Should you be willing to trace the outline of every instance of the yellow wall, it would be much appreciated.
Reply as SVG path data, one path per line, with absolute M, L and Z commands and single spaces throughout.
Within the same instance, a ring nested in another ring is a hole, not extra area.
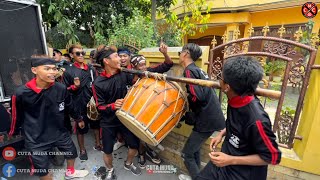
M 308 19 L 304 17 L 301 13 L 301 7 L 295 7 L 289 8 L 284 9 L 274 10 L 258 12 L 251 12 L 231 13 L 211 14 L 208 24 L 209 28 L 203 33 L 197 32 L 195 36 L 188 36 L 184 42 L 187 42 L 187 39 L 197 39 L 205 36 L 212 35 L 223 35 L 225 30 L 230 31 L 228 30 L 233 30 L 238 26 L 242 24 L 245 25 L 245 32 L 243 33 L 245 38 L 247 35 L 247 30 L 251 25 L 251 23 L 253 27 L 260 27 L 265 26 L 267 22 L 269 26 L 287 24 L 304 24 L 308 22 Z M 315 22 L 315 26 L 314 31 L 320 27 L 320 23 L 316 23 Z M 313 20 L 317 22 L 320 18 L 320 14 L 313 19 Z
M 279 7 L 282 4 L 290 5 L 295 4 L 297 4 L 297 0 L 289 0 L 291 1 L 285 0 L 207 0 L 207 4 L 210 9 L 214 11 L 225 10 L 223 11 L 241 10 L 250 8 L 251 9 L 261 8 L 263 6 L 268 8 L 268 6 L 270 7 L 276 8 L 275 6 Z M 185 12 L 184 3 L 183 5 L 183 0 L 177 0 L 177 2 L 172 8 L 171 6 L 171 11 L 172 11 L 178 14 L 181 14 Z M 299 3 L 298 4 L 303 4 L 303 2 Z
M 214 36 L 212 35 L 218 36 L 222 36 L 224 33 L 226 29 L 226 27 L 224 26 L 219 26 L 215 27 L 208 27 L 208 29 L 206 29 L 203 33 L 197 32 L 195 36 L 191 36 L 187 38 L 189 39 L 196 39 L 207 36 Z
M 268 11 L 251 13 L 251 22 L 249 23 L 252 23 L 254 27 L 259 26 L 265 26 L 267 21 L 269 26 L 273 25 L 290 24 L 307 23 L 308 19 L 303 16 L 301 12 L 301 7 L 297 7 L 293 8 L 289 8 L 285 9 Z
M 149 66 L 152 64 L 160 63 L 164 61 L 164 59 L 163 55 L 159 52 L 158 48 L 145 48 L 141 50 L 138 53 L 145 56 L 147 61 L 146 65 Z M 195 62 L 197 66 L 204 70 L 205 71 L 207 71 L 207 65 L 204 64 L 207 62 L 208 62 L 209 54 L 209 46 L 200 46 L 202 50 L 202 56 Z M 178 52 L 182 50 L 182 47 L 168 47 L 168 54 L 171 58 L 173 60 L 174 64 L 179 65 L 179 59 Z M 183 74 L 179 74 L 180 77 Z
M 282 159 L 281 165 L 309 172 L 320 175 L 320 170 L 319 166 L 320 158 L 320 145 L 319 141 L 320 133 L 320 97 L 320 70 L 312 70 L 309 87 L 305 98 L 304 108 L 303 109 L 297 134 L 303 137 L 302 141 L 296 139 L 293 150 L 284 150 L 287 156 L 297 155 L 297 159 L 286 157 Z M 320 64 L 320 51 L 318 51 L 316 64 Z
M 211 14 L 209 20 L 208 19 L 208 24 L 218 24 L 235 23 L 246 23 L 250 21 L 250 13 L 248 12 L 243 12 L 239 13 L 227 13 Z

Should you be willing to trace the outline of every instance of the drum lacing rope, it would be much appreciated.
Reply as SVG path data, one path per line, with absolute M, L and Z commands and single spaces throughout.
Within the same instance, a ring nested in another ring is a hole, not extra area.
M 152 73 L 152 75 L 154 78 L 154 79 L 158 80 L 162 80 L 161 74 L 157 73 Z
M 154 73 L 150 73 L 153 77 L 155 80 L 166 81 L 166 77 L 167 75 L 166 74 Z
M 162 77 L 164 82 L 165 81 L 166 81 L 167 74 L 163 74 Z
M 147 71 L 144 72 L 145 76 L 145 77 L 149 78 L 149 72 Z
M 180 90 L 182 89 L 178 88 L 179 89 L 178 94 L 178 96 L 175 101 L 176 101 L 174 108 L 174 110 L 172 111 L 176 112 L 176 107 L 177 109 L 178 102 L 180 98 Z

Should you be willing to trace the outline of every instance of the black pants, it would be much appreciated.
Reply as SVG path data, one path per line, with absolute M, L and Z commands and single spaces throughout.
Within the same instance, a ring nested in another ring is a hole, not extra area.
M 202 145 L 212 134 L 212 132 L 206 133 L 208 132 L 204 133 L 193 131 L 192 131 L 182 151 L 182 158 L 184 159 L 184 163 L 186 167 L 189 172 L 190 175 L 193 179 L 200 171 L 200 150 Z
M 209 161 L 202 171 L 193 179 L 196 180 L 216 180 L 220 179 L 217 177 L 219 177 L 218 174 L 219 168 L 216 166 L 210 161 Z M 223 178 L 221 177 L 219 178 L 221 179 Z
M 121 126 L 113 127 L 102 127 L 102 138 L 103 150 L 105 154 L 111 154 L 113 151 L 113 147 L 117 137 L 117 133 L 121 133 L 122 134 L 125 141 L 125 142 L 129 148 L 138 150 L 140 141 L 139 140 L 132 132 L 123 125 L 119 125 Z

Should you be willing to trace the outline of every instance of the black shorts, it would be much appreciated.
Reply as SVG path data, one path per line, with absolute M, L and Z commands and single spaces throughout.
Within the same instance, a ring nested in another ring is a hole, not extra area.
M 78 125 L 78 123 L 76 123 L 76 129 L 79 134 L 87 134 L 89 130 L 89 125 L 91 129 L 100 129 L 100 120 L 95 120 L 97 121 L 90 120 L 86 115 L 84 116 L 83 117 L 83 121 L 85 122 L 85 126 L 82 130 Z
M 116 141 L 118 131 L 119 132 L 120 132 L 129 148 L 134 149 L 138 149 L 140 141 L 139 140 L 136 136 L 123 125 L 115 127 L 102 127 L 102 136 L 103 152 L 106 154 L 111 154 L 113 151 L 113 147 Z
M 48 168 L 49 170 L 50 161 L 50 157 L 48 156 L 57 155 L 64 155 L 65 159 L 75 159 L 77 156 L 77 150 L 71 138 L 70 134 L 66 132 L 60 136 L 60 139 L 55 142 L 54 143 L 39 147 L 34 148 L 30 147 L 27 147 L 27 151 L 31 153 L 32 154 L 28 157 L 31 163 L 31 175 L 44 176 L 48 174 L 49 173 Z M 57 147 L 58 148 L 60 152 L 56 152 L 52 151 L 53 147 Z

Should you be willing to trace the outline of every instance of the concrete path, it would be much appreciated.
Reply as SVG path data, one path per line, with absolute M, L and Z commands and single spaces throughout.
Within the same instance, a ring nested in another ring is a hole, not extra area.
M 178 180 L 178 173 L 155 173 L 157 172 L 152 173 L 152 171 L 147 172 L 147 169 L 143 169 L 141 176 L 136 176 L 131 173 L 123 168 L 124 160 L 126 159 L 127 149 L 128 148 L 122 147 L 113 153 L 114 159 L 114 166 L 118 179 L 119 180 Z M 96 166 L 104 166 L 103 157 L 103 152 L 93 150 L 94 140 L 92 130 L 85 136 L 85 144 L 89 159 L 85 162 L 80 162 L 79 158 L 76 159 L 76 163 L 75 168 L 78 169 L 84 169 L 89 170 L 89 175 L 82 179 L 87 180 L 94 180 L 96 179 L 93 173 L 92 169 Z M 12 162 L 17 168 L 24 169 L 28 169 L 30 164 L 27 158 L 22 157 L 22 158 L 16 160 Z M 27 173 L 16 173 L 14 177 L 9 178 L 7 179 L 22 180 L 34 180 L 39 178 L 31 176 Z M 54 172 L 54 180 L 64 180 L 64 172 Z M 66 167 L 66 162 L 63 167 L 51 167 L 54 169 L 61 170 L 63 171 Z M 161 167 L 165 168 L 167 167 L 172 168 L 169 163 L 163 162 L 162 165 L 170 165 Z M 78 149 L 77 140 L 74 134 L 72 137 Z M 154 168 L 151 170 L 156 170 L 155 167 L 148 166 L 149 169 Z M 146 165 L 153 165 L 149 160 Z M 137 158 L 135 158 L 135 164 L 137 164 Z M 3 174 L 1 173 L 1 174 L 3 178 Z

